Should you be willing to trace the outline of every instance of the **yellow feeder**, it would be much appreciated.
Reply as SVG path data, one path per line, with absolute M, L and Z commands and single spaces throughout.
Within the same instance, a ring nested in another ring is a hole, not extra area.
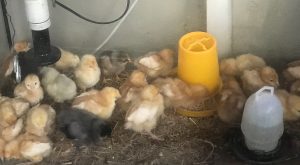
M 207 87 L 207 88 L 211 94 L 216 93 L 220 85 L 219 66 L 218 62 L 218 58 L 216 46 L 216 41 L 213 36 L 207 33 L 203 32 L 192 32 L 185 35 L 181 38 L 179 42 L 178 59 L 178 74 L 179 78 L 186 82 L 190 84 L 201 84 Z

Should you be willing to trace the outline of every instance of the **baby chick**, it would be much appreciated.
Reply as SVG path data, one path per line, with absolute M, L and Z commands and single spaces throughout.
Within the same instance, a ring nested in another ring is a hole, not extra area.
M 207 97 L 209 93 L 207 89 L 207 88 L 202 85 L 190 85 L 177 78 L 157 78 L 153 83 L 160 91 L 164 97 L 166 107 L 176 107 L 174 108 L 180 107 L 189 108 L 194 106 L 198 104 L 202 101 Z
M 24 136 L 20 135 L 19 136 L 11 141 L 7 142 L 4 149 L 4 155 L 5 159 L 9 160 L 12 159 L 19 159 L 21 158 L 20 151 L 20 142 L 22 141 L 23 137 Z
M 83 56 L 79 64 L 75 69 L 74 73 L 76 82 L 79 88 L 85 90 L 88 88 L 90 88 L 96 85 L 100 79 L 101 72 L 97 62 L 95 56 L 87 54 Z
M 126 52 L 113 50 L 107 50 L 109 51 L 105 51 L 100 54 L 100 65 L 103 72 L 104 76 L 110 76 L 114 75 L 117 76 L 125 70 L 126 66 L 131 60 L 129 56 Z
M 25 128 L 27 132 L 38 136 L 45 136 L 52 132 L 53 130 L 53 126 L 54 122 L 56 113 L 54 109 L 50 106 L 45 104 L 41 105 L 37 105 L 29 110 L 26 121 L 26 128 Z
M 298 95 L 300 95 L 300 80 L 295 80 L 297 81 L 293 82 L 290 88 L 290 92 L 293 94 Z
M 34 135 L 28 133 L 24 133 L 26 134 L 22 135 L 22 138 L 19 144 L 19 149 L 20 155 L 24 158 L 36 163 L 42 161 L 44 157 L 45 157 L 49 156 L 52 150 L 52 143 L 46 136 L 42 136 L 42 137 Z
M 60 112 L 57 118 L 57 123 L 59 128 L 68 138 L 72 139 L 79 140 L 79 142 L 86 143 L 96 142 L 100 139 L 98 138 L 103 136 L 110 135 L 112 130 L 111 126 L 103 120 L 99 118 L 95 115 L 92 113 L 78 109 L 74 109 L 69 108 L 71 109 L 65 109 Z
M 107 119 L 111 116 L 116 104 L 115 105 L 115 101 L 121 97 L 121 96 L 118 90 L 112 87 L 106 87 L 99 91 L 97 90 L 91 90 L 87 92 L 83 93 L 75 98 L 72 105 L 74 109 L 75 108 L 82 109 L 90 112 L 94 114 L 103 119 Z
M 130 104 L 130 102 L 136 94 L 134 94 L 134 91 L 137 91 L 148 85 L 148 83 L 146 79 L 146 75 L 142 72 L 137 70 L 134 70 L 126 81 L 120 86 L 119 90 L 122 97 L 118 100 L 118 103 L 123 110 L 127 110 Z M 129 99 L 128 92 L 131 91 L 130 94 L 131 95 Z
M 225 58 L 227 59 L 222 59 L 220 62 L 220 73 L 222 74 L 231 76 L 235 76 L 239 74 L 239 71 L 237 67 L 236 60 L 235 58 Z
M 243 73 L 243 71 L 248 70 L 257 69 L 262 68 L 266 66 L 264 59 L 258 56 L 256 56 L 252 54 L 244 54 L 237 57 L 236 58 L 236 64 L 238 69 L 240 73 Z
M 75 68 L 76 67 L 77 67 L 80 61 L 79 57 L 77 56 L 79 55 L 76 55 L 68 51 L 61 49 L 60 48 L 61 54 L 61 56 L 59 60 L 54 64 L 55 68 L 61 71 L 68 71 Z
M 72 99 L 76 96 L 77 92 L 77 88 L 75 82 L 69 78 L 65 75 L 64 74 L 60 74 L 56 69 L 49 67 L 44 67 L 41 69 L 42 79 L 42 84 L 45 90 L 50 97 L 54 99 L 55 102 L 57 102 L 61 103 L 67 100 L 71 100 Z
M 231 124 L 239 123 L 241 120 L 243 112 L 244 105 L 246 100 L 246 97 L 243 92 L 239 84 L 235 78 L 233 77 L 227 77 L 223 78 L 223 87 L 219 94 L 219 97 L 217 107 L 217 112 L 220 119 L 224 122 Z
M 0 105 L 0 125 L 4 127 L 6 127 L 10 126 L 16 122 L 17 118 L 17 116 L 13 107 L 9 99 L 6 100 L 1 102 Z
M 161 140 L 151 132 L 156 126 L 157 122 L 164 111 L 164 107 L 163 96 L 161 95 L 156 87 L 152 85 L 145 86 L 141 93 L 139 98 L 135 99 L 132 104 L 132 105 L 126 114 L 126 120 L 125 127 L 126 129 L 130 129 L 137 132 L 149 134 L 152 138 L 159 140 Z
M 23 52 L 27 52 L 29 50 L 31 46 L 29 42 L 24 40 L 20 41 L 19 41 L 14 44 L 14 50 L 18 53 Z
M 284 109 L 284 120 L 289 121 L 294 121 L 299 119 L 300 117 L 300 97 L 296 95 L 288 93 L 286 90 L 277 90 L 276 93 L 277 96 L 281 102 L 282 105 Z
M 30 103 L 32 105 L 34 105 L 38 103 L 43 99 L 44 95 L 42 87 L 40 86 L 40 82 L 38 76 L 33 74 L 30 74 L 25 77 L 24 81 L 17 85 L 14 91 L 14 95 L 17 97 L 23 98 L 24 99 Z
M 253 70 L 245 70 L 242 75 L 241 78 L 245 94 L 250 95 L 255 92 L 262 87 L 268 85 L 268 86 L 272 86 L 276 88 L 279 86 L 278 76 L 275 70 L 275 69 L 272 68 L 268 66 L 266 66 L 261 69 Z
M 175 60 L 174 54 L 175 54 L 172 50 L 168 49 L 164 49 L 159 52 L 150 52 L 143 56 L 137 59 L 136 59 L 134 63 L 137 68 L 151 78 L 155 78 L 159 76 L 167 76 L 173 73 L 174 66 Z
M 14 99 L 10 99 L 10 102 L 15 111 L 15 112 L 17 116 L 18 117 L 22 116 L 30 107 L 30 104 L 25 100 L 21 98 L 12 98 Z
M 23 119 L 21 118 L 17 120 L 16 123 L 10 126 L 5 128 L 6 129 L 3 129 L 1 134 L 3 139 L 7 141 L 11 141 L 12 140 L 19 135 L 22 130 L 24 126 Z

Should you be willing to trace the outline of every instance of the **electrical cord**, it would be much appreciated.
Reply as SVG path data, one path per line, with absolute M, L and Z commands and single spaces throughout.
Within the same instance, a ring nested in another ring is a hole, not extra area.
M 54 4 L 60 5 L 59 6 L 73 14 L 82 19 L 91 23 L 98 24 L 110 24 L 116 22 L 120 20 L 125 16 L 129 9 L 130 4 L 130 0 L 127 0 L 127 2 L 125 10 L 122 14 L 122 15 L 115 19 L 111 21 L 107 21 L 101 22 L 92 20 L 80 14 L 69 7 L 56 0 L 54 2 Z

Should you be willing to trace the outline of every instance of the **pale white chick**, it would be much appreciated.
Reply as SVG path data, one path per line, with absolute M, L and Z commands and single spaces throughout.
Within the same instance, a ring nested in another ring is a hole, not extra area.
M 88 111 L 96 115 L 102 119 L 106 119 L 110 118 L 115 108 L 116 102 L 117 98 L 118 100 L 121 96 L 118 89 L 116 89 L 112 87 L 104 87 L 101 91 L 95 90 L 91 90 L 87 92 L 85 92 L 75 98 L 72 105 L 75 109 L 76 108 Z
M 74 72 L 75 78 L 77 84 L 80 89 L 85 90 L 94 86 L 99 82 L 100 78 L 101 72 L 95 57 L 94 55 L 87 54 L 82 57 L 80 62 L 78 66 L 76 67 Z
M 279 86 L 279 82 L 277 73 L 276 73 L 275 69 L 272 68 L 268 66 L 266 67 L 261 68 L 263 69 L 253 70 L 246 70 L 244 71 L 242 76 L 241 77 L 243 89 L 246 95 L 248 95 L 248 96 L 255 92 L 262 87 L 268 85 L 268 86 L 272 86 L 276 88 Z
M 162 140 L 159 138 L 151 132 L 156 126 L 159 119 L 163 114 L 164 110 L 164 105 L 163 96 L 161 95 L 156 87 L 152 85 L 147 85 L 149 86 L 144 87 L 140 94 L 140 97 L 134 100 L 133 101 L 131 106 L 126 113 L 125 126 L 126 129 L 130 129 L 136 132 L 142 133 L 150 135 L 153 139 Z
M 25 77 L 25 79 L 19 84 L 18 84 L 14 90 L 14 94 L 17 98 L 18 97 L 25 99 L 27 101 L 32 105 L 34 105 L 38 103 L 43 99 L 44 95 L 43 90 L 40 84 L 40 81 L 37 75 L 31 74 L 30 74 Z
M 223 87 L 219 94 L 217 108 L 217 113 L 220 119 L 224 122 L 231 124 L 236 124 L 240 122 L 242 117 L 244 105 L 246 100 L 246 97 L 243 92 L 237 80 L 233 77 L 227 77 L 223 76 L 222 78 L 223 82 Z
M 61 49 L 60 48 L 61 54 L 61 56 L 59 60 L 54 64 L 55 68 L 61 71 L 68 71 L 73 69 L 77 67 L 80 61 L 80 58 L 76 55 L 68 51 Z
M 43 67 L 41 70 L 42 78 L 41 83 L 42 81 L 42 85 L 49 96 L 54 99 L 55 102 L 57 102 L 61 103 L 65 101 L 73 99 L 76 96 L 77 92 L 77 88 L 75 82 L 71 79 L 66 76 L 66 75 L 59 73 L 56 69 L 49 67 Z
M 24 123 L 22 118 L 19 118 L 16 122 L 16 123 L 3 129 L 1 133 L 3 139 L 7 141 L 10 141 L 17 137 L 21 132 L 24 126 Z
M 28 115 L 27 113 L 26 125 L 25 130 L 29 133 L 39 136 L 45 136 L 51 133 L 53 130 L 55 119 L 56 113 L 54 109 L 50 106 L 45 104 L 41 105 L 37 105 L 29 110 Z
M 165 106 L 167 107 L 171 107 L 178 108 L 178 107 L 185 108 L 190 108 L 197 105 L 203 101 L 209 94 L 207 88 L 202 85 L 190 85 L 186 83 L 178 78 L 157 78 L 153 83 L 159 90 L 164 97 Z
M 151 78 L 155 78 L 161 76 L 168 76 L 174 74 L 174 70 L 175 70 L 174 66 L 175 60 L 175 54 L 172 50 L 168 49 L 164 49 L 159 52 L 150 52 L 143 56 L 137 59 L 136 59 L 134 63 L 137 68 Z

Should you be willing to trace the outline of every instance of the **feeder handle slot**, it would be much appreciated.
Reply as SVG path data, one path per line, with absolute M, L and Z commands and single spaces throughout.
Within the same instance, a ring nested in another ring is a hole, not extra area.
M 270 95 L 274 95 L 274 87 L 269 86 L 265 86 L 263 87 L 256 92 L 255 95 L 256 96 L 260 97 L 261 96 L 265 93 L 269 93 Z

